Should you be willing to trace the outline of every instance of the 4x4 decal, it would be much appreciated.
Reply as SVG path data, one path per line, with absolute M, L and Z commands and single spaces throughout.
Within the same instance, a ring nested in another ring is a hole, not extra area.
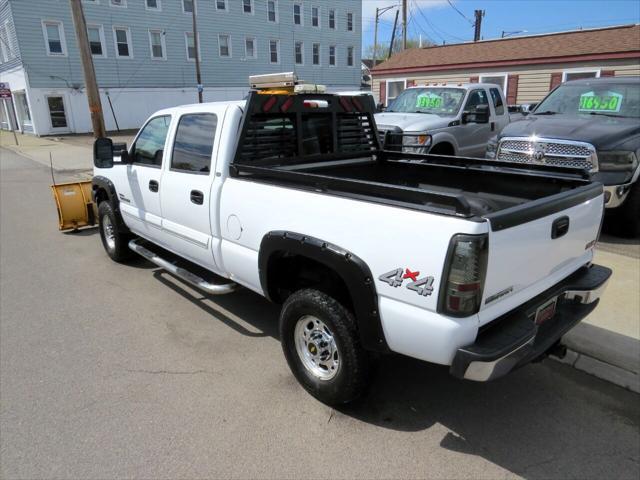
M 406 286 L 407 289 L 415 291 L 422 296 L 428 296 L 432 294 L 433 288 L 434 277 L 430 276 L 418 278 L 420 271 L 412 271 L 408 268 L 398 268 L 379 276 L 379 280 L 386 283 L 395 288 L 400 287 L 406 279 L 412 280 Z

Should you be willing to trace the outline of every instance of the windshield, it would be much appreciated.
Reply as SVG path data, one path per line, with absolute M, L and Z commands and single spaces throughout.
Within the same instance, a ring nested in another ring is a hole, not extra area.
M 465 95 L 465 90 L 457 88 L 446 88 L 426 87 L 424 88 L 411 88 L 403 91 L 393 102 L 386 111 L 391 112 L 414 113 L 427 113 L 439 115 L 455 115 L 459 110 Z
M 580 115 L 599 114 L 619 117 L 640 118 L 640 84 L 598 84 L 594 83 L 590 84 L 563 85 L 556 89 L 535 108 L 534 114 L 560 114 L 576 116 Z

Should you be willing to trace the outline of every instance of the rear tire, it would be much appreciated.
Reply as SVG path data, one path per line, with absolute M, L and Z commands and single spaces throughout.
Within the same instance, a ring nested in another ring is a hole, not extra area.
M 104 201 L 99 204 L 98 212 L 99 222 L 99 230 L 103 246 L 108 256 L 117 263 L 124 263 L 132 257 L 133 253 L 128 247 L 128 243 L 132 236 L 122 233 L 118 228 L 118 220 L 111 204 L 107 201 Z
M 340 405 L 354 400 L 362 394 L 367 384 L 369 367 L 367 354 L 361 345 L 354 317 L 348 310 L 333 298 L 317 290 L 306 289 L 297 291 L 288 298 L 283 306 L 280 317 L 280 336 L 285 357 L 292 372 L 304 389 L 320 401 L 328 405 Z

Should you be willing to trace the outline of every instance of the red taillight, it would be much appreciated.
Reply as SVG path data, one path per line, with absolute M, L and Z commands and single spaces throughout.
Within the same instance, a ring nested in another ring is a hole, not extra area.
M 443 275 L 443 281 L 440 293 L 440 311 L 445 314 L 458 317 L 471 316 L 479 311 L 486 274 L 488 243 L 488 235 L 468 235 L 460 234 L 454 236 L 451 242 Z
M 341 96 L 343 97 L 340 97 L 339 101 L 341 105 L 346 112 L 350 112 L 352 111 L 352 107 L 350 103 L 347 98 L 348 97 Z
M 277 101 L 277 97 L 276 96 L 272 96 L 268 99 L 267 99 L 263 105 L 262 110 L 266 113 L 270 111 L 273 107 Z
M 281 111 L 284 113 L 285 113 L 290 109 L 294 102 L 294 98 L 290 96 L 285 100 L 285 101 L 281 107 Z

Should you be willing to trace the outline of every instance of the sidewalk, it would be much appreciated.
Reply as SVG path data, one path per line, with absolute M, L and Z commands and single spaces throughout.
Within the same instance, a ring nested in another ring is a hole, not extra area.
M 0 130 L 0 146 L 10 149 L 47 167 L 52 163 L 54 170 L 59 173 L 82 173 L 92 170 L 93 166 L 92 148 L 93 140 L 92 135 L 75 135 L 55 137 L 39 137 L 17 133 L 18 145 L 16 145 L 12 132 Z M 130 142 L 134 133 L 127 132 L 119 135 L 109 135 L 115 142 Z
M 567 356 L 562 362 L 640 394 L 640 240 L 625 241 L 604 234 L 599 244 L 595 262 L 613 268 L 613 274 L 603 298 L 594 312 L 563 338 L 569 350 Z M 11 132 L 0 131 L 0 146 L 10 149 L 48 167 L 50 152 L 52 157 L 54 170 L 59 173 L 82 174 L 91 174 L 93 138 L 89 135 L 41 138 L 18 134 L 19 145 L 16 146 Z M 110 135 L 115 142 L 131 142 L 134 132 L 122 132 L 122 135 Z

